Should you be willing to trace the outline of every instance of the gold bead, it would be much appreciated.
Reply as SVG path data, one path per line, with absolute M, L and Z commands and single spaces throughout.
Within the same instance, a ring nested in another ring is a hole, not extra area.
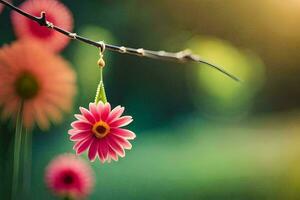
M 97 63 L 99 67 L 104 67 L 105 66 L 105 62 L 103 58 L 100 58 Z

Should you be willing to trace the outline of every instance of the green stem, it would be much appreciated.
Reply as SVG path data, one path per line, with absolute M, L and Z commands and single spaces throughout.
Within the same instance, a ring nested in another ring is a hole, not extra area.
M 14 152 L 13 163 L 13 167 L 12 194 L 11 196 L 12 200 L 18 199 L 17 198 L 19 184 L 20 162 L 20 154 L 22 133 L 23 119 L 22 121 L 23 107 L 23 101 L 20 105 L 17 115 L 16 126 L 14 142 Z
M 23 163 L 23 186 L 24 196 L 25 194 L 27 198 L 30 199 L 30 195 L 31 177 L 32 157 L 32 135 L 31 131 L 28 131 L 28 129 L 25 129 L 24 138 L 24 146 Z
M 101 67 L 100 72 L 100 81 L 98 85 L 95 99 L 95 103 L 99 103 L 97 102 L 102 101 L 104 103 L 108 102 L 107 101 L 106 92 L 105 94 L 105 89 L 103 81 L 103 70 Z

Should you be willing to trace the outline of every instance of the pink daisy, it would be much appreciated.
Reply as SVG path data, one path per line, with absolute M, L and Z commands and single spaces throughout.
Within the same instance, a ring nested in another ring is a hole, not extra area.
M 43 26 L 41 26 L 37 23 L 13 11 L 12 16 L 12 21 L 13 25 L 16 35 L 20 38 L 32 38 L 37 40 L 43 43 L 45 47 L 57 52 L 61 51 L 69 42 L 69 38 L 53 30 Z M 73 20 L 72 15 L 68 8 L 66 7 L 60 2 L 56 0 L 28 0 L 21 4 L 20 8 L 31 14 L 35 16 L 39 16 L 42 11 L 46 11 L 46 17 L 48 21 L 70 32 L 73 28 Z
M 78 119 L 70 125 L 74 128 L 70 130 L 69 129 L 70 139 L 75 142 L 74 148 L 77 154 L 80 154 L 87 150 L 88 150 L 88 156 L 91 161 L 93 161 L 96 159 L 97 155 L 103 164 L 107 160 L 109 163 L 112 159 L 116 161 L 118 160 L 118 156 L 124 157 L 125 153 L 124 149 L 131 149 L 132 145 L 127 141 L 135 138 L 135 134 L 131 131 L 121 128 L 122 127 L 127 125 L 133 121 L 131 116 L 121 116 L 124 111 L 124 107 L 118 106 L 111 111 L 111 105 L 108 103 L 103 104 L 102 102 L 97 103 L 89 103 L 89 110 L 82 107 L 80 107 L 81 114 L 74 115 Z
M 83 160 L 71 154 L 64 154 L 58 156 L 52 160 L 46 169 L 45 176 L 45 181 L 49 189 L 55 194 L 61 197 L 72 199 L 81 199 L 85 197 L 90 194 L 92 188 L 94 183 L 93 174 L 91 167 Z
M 62 111 L 66 112 L 71 110 L 74 96 L 76 91 L 75 77 L 75 73 L 67 62 L 61 57 L 44 49 L 40 44 L 33 41 L 16 41 L 11 45 L 0 48 L 0 107 L 2 107 L 2 118 L 4 119 L 16 117 L 18 110 L 23 101 L 23 123 L 26 128 L 32 128 L 33 124 L 37 123 L 40 128 L 45 129 L 49 128 L 49 121 L 58 122 L 62 120 Z

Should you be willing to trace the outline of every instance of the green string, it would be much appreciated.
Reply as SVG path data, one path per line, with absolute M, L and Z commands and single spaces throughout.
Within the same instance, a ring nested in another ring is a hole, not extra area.
M 108 102 L 107 101 L 106 92 L 105 94 L 105 89 L 103 81 L 103 68 L 100 68 L 100 81 L 98 85 L 96 94 L 95 101 L 96 104 L 100 102 L 101 100 L 104 103 Z
M 17 115 L 16 124 L 15 136 L 14 141 L 14 150 L 13 165 L 12 190 L 12 194 L 11 196 L 12 200 L 13 200 L 17 199 L 17 195 L 19 190 L 19 183 L 20 177 L 19 179 L 20 167 L 20 155 L 21 145 L 22 135 L 23 119 L 22 114 L 23 116 L 23 102 L 21 102 Z

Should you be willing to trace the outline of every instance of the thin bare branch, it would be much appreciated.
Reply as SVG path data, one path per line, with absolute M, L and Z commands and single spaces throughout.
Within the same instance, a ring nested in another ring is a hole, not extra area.
M 99 48 L 102 52 L 104 49 L 124 54 L 128 54 L 138 56 L 145 57 L 153 59 L 173 61 L 182 63 L 189 62 L 193 62 L 202 63 L 207 65 L 217 70 L 226 75 L 232 79 L 239 82 L 240 81 L 237 77 L 230 73 L 226 71 L 221 67 L 204 60 L 199 56 L 194 54 L 189 50 L 185 50 L 177 52 L 153 51 L 140 48 L 137 49 L 128 47 L 112 45 L 111 44 L 107 44 L 101 41 L 101 42 L 94 41 L 90 39 L 65 30 L 55 25 L 47 20 L 45 12 L 41 12 L 41 16 L 39 17 L 34 16 L 22 10 L 10 3 L 4 0 L 0 0 L 0 4 L 1 3 L 7 6 L 13 10 L 26 17 L 36 22 L 41 26 L 45 26 L 46 27 L 54 30 L 72 39 L 77 40 L 90 45 Z

